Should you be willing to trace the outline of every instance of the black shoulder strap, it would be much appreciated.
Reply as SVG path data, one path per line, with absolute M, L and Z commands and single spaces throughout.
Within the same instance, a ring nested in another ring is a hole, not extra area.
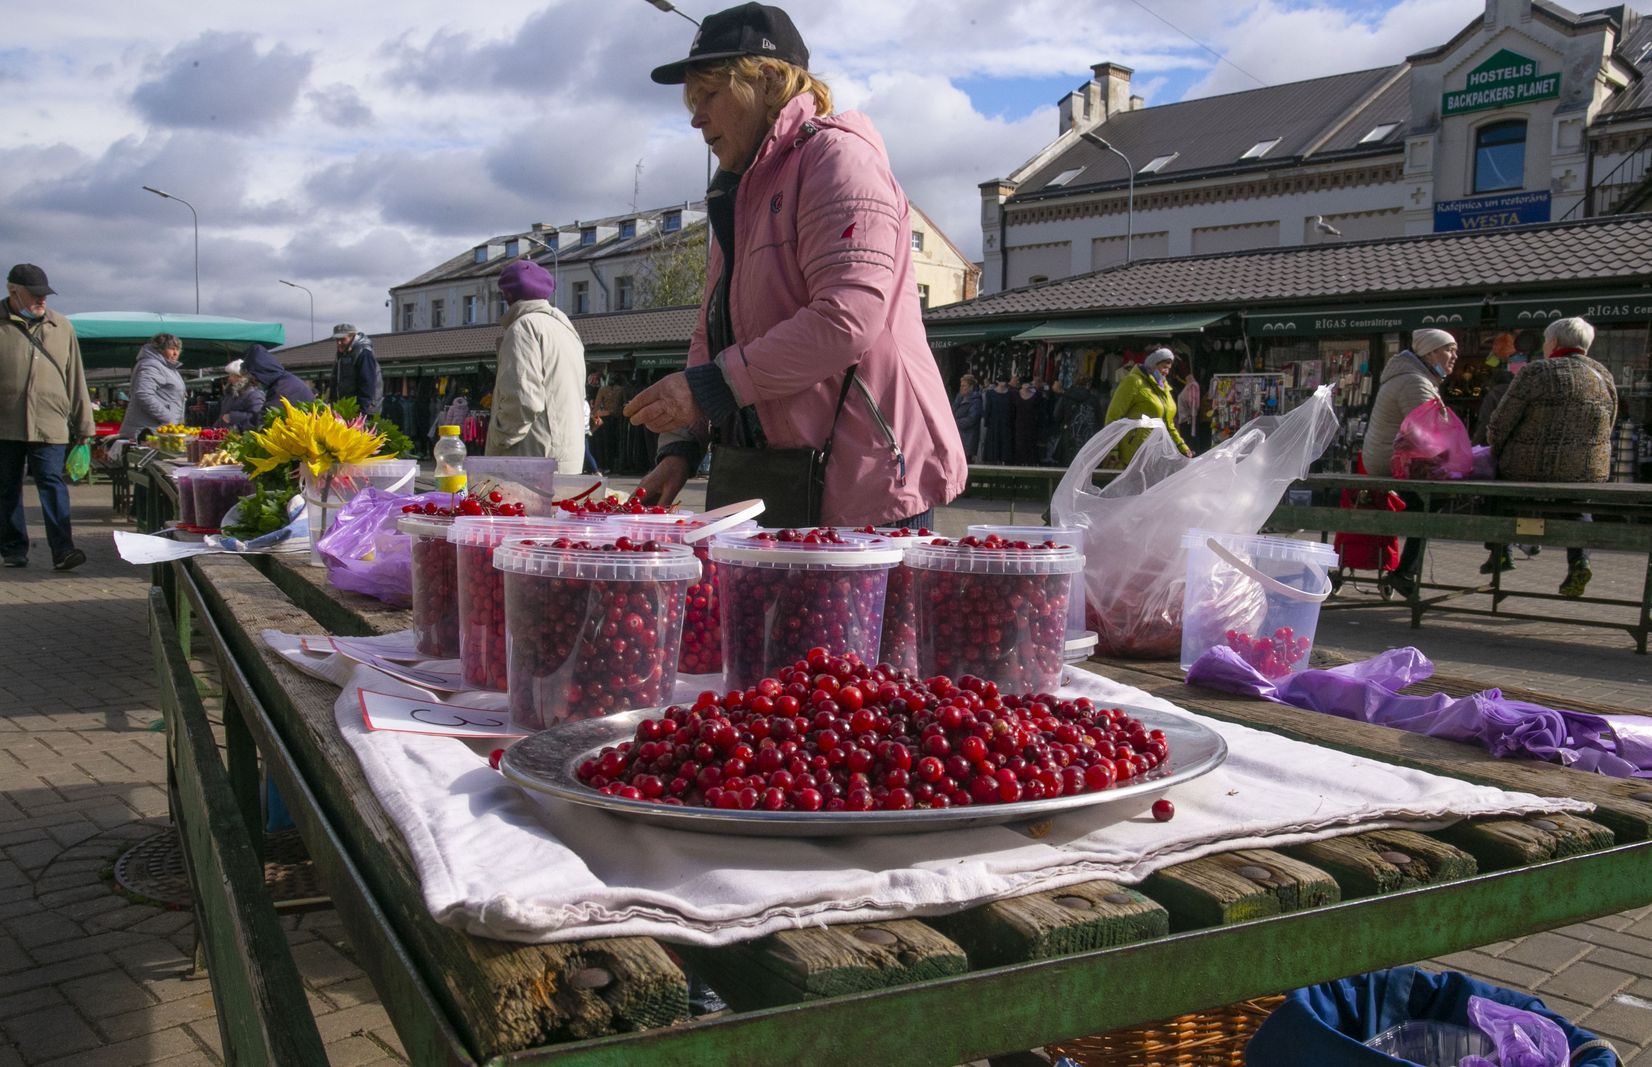
M 858 363 L 851 366 L 847 372 L 840 390 L 839 398 L 835 411 L 832 425 L 822 451 L 823 456 L 829 458 L 833 445 L 837 425 L 851 388 L 856 379 L 858 368 Z
M 66 397 L 69 393 L 69 385 L 65 366 L 60 366 L 45 347 L 28 329 L 25 325 L 14 317 L 8 319 L 23 335 L 47 360 L 59 373 L 63 381 Z

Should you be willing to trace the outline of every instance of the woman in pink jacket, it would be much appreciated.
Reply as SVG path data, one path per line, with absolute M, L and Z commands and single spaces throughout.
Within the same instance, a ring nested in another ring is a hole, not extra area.
M 656 83 L 682 84 L 693 121 L 721 165 L 706 198 L 713 235 L 705 291 L 686 370 L 655 383 L 627 404 L 624 414 L 662 435 L 655 468 L 641 483 L 651 501 L 672 501 L 694 469 L 705 442 L 779 449 L 820 448 L 832 441 L 819 517 L 835 526 L 928 521 L 935 506 L 949 502 L 966 484 L 967 462 L 942 380 L 927 347 L 911 256 L 911 229 L 907 199 L 891 173 L 883 142 L 864 114 L 832 114 L 829 89 L 807 72 L 808 51 L 784 10 L 752 2 L 705 18 L 687 59 L 652 71 Z M 726 497 L 738 487 L 718 487 L 715 459 L 711 489 Z M 856 381 L 844 392 L 846 373 L 856 367 Z M 770 522 L 799 521 L 770 513 Z

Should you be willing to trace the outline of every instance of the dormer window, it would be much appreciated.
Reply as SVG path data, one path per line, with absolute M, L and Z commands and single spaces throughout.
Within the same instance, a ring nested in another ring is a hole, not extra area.
M 597 237 L 595 227 L 585 227 L 580 229 L 580 238 L 579 242 L 581 246 L 591 246 L 595 244 Z
M 1086 167 L 1080 166 L 1062 171 L 1046 184 L 1045 188 L 1055 188 L 1065 186 L 1081 173 Z
M 1399 122 L 1390 122 L 1377 125 L 1361 138 L 1357 144 L 1370 144 L 1383 141 L 1399 127 Z
M 680 230 L 682 226 L 682 212 L 676 210 L 665 213 L 662 223 L 662 230 L 665 232 L 674 232 Z
M 1258 142 L 1241 155 L 1240 159 L 1258 159 L 1263 157 L 1281 142 L 1282 138 L 1276 137 L 1271 139 Z
M 489 257 L 488 252 L 488 247 L 484 245 L 476 248 L 473 253 L 473 264 L 479 264 L 486 263 Z
M 515 239 L 510 239 L 505 244 L 505 251 L 504 253 L 506 257 L 516 257 L 519 253 L 519 241 Z
M 1137 173 L 1144 174 L 1157 173 L 1179 156 L 1179 152 L 1173 152 L 1168 154 L 1157 156 L 1141 168 Z
M 619 230 L 619 237 L 623 239 L 635 238 L 637 231 L 637 224 L 635 219 L 627 219 L 620 223 Z

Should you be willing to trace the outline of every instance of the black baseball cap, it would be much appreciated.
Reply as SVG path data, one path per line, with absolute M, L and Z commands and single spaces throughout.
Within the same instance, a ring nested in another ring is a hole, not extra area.
M 694 64 L 744 56 L 766 56 L 782 60 L 807 70 L 809 51 L 787 13 L 778 7 L 753 2 L 740 5 L 708 16 L 703 20 L 686 59 L 655 68 L 650 75 L 654 82 L 667 85 L 684 84 L 687 69 Z
M 33 296 L 40 297 L 56 294 L 55 290 L 50 287 L 46 274 L 43 269 L 33 264 L 24 263 L 13 266 L 7 276 L 7 282 L 26 288 Z

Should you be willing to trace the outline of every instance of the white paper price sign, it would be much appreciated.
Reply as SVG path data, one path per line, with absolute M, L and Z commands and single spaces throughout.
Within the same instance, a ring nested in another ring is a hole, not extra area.
M 365 725 L 371 730 L 387 730 L 466 738 L 497 738 L 508 739 L 526 735 L 510 725 L 508 712 L 462 706 L 363 689 L 358 691 Z

